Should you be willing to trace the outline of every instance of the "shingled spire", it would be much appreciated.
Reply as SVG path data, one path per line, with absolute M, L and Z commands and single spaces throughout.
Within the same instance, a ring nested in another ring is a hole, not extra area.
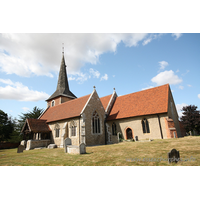
M 51 95 L 47 101 L 57 97 L 62 96 L 74 99 L 75 98 L 77 98 L 69 89 L 67 74 L 66 69 L 65 61 L 64 56 L 64 52 L 63 52 L 60 68 L 59 76 L 58 80 L 57 87 L 56 91 Z

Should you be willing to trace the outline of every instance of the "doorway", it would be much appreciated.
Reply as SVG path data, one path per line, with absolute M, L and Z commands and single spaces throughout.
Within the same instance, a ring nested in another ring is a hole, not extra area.
M 132 129 L 128 128 L 126 130 L 126 139 L 128 140 L 129 139 L 133 139 L 133 136 Z

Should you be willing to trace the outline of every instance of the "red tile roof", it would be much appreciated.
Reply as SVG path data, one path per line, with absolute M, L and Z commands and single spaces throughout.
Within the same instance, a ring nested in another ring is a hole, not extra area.
M 27 121 L 29 128 L 30 126 L 30 131 L 36 133 L 46 133 L 51 132 L 50 128 L 49 127 L 46 123 L 46 120 L 36 119 L 28 118 Z
M 100 99 L 104 108 L 105 111 L 107 107 L 110 100 L 112 96 L 112 94 L 104 97 L 101 97 Z
M 48 108 L 44 114 L 42 115 L 40 119 L 44 119 L 48 121 L 46 122 L 51 122 L 61 120 L 70 118 L 80 116 L 80 114 L 90 96 L 91 95 L 88 95 L 72 100 L 66 102 L 53 107 Z
M 155 114 L 168 112 L 168 100 L 169 88 L 169 84 L 149 89 L 134 93 L 128 94 L 123 96 L 117 97 L 115 102 L 107 119 L 107 120 L 111 120 L 125 118 L 138 116 Z

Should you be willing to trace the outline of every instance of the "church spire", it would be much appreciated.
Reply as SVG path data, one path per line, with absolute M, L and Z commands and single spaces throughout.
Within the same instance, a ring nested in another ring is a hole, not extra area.
M 59 76 L 58 80 L 57 87 L 56 91 L 51 95 L 49 99 L 47 99 L 47 101 L 54 98 L 59 96 L 63 96 L 74 99 L 75 98 L 77 98 L 69 89 L 67 74 L 65 62 L 64 55 L 64 50 L 63 48 L 62 54 L 62 58 L 60 67 Z

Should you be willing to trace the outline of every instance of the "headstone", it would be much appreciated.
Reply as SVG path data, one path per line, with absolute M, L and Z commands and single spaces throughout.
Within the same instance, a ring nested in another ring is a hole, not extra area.
M 26 140 L 22 140 L 20 144 L 20 145 L 24 145 L 22 146 L 26 147 Z
M 64 141 L 64 152 L 67 153 L 68 151 L 67 150 L 67 146 L 71 145 L 71 139 L 70 138 L 66 138 Z
M 19 145 L 18 148 L 17 153 L 23 153 L 23 150 L 25 150 L 25 147 L 23 145 Z
M 79 146 L 80 152 L 80 154 L 85 154 L 86 152 L 86 147 L 85 143 L 81 143 Z
M 177 149 L 172 149 L 168 154 L 168 162 L 170 163 L 175 162 L 176 163 L 180 160 L 180 156 L 179 151 L 175 150 Z
M 138 141 L 138 136 L 135 136 L 135 141 Z
M 57 145 L 55 144 L 49 144 L 47 148 L 51 149 L 56 148 L 57 148 Z
M 66 138 L 64 141 L 64 146 L 69 145 L 71 145 L 71 139 L 70 138 Z

